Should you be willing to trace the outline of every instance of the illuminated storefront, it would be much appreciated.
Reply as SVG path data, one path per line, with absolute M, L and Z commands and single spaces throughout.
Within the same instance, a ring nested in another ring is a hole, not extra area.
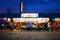
M 40 17 L 39 19 L 38 14 L 39 13 L 22 13 L 21 16 L 21 18 L 13 18 L 13 20 L 15 23 L 16 29 L 19 25 L 19 27 L 25 27 L 26 29 L 26 24 L 27 26 L 30 22 L 31 20 L 32 22 L 32 26 L 36 28 L 37 28 L 37 25 L 42 25 L 43 27 L 44 23 L 48 23 L 49 19 L 50 18 L 44 18 Z M 8 20 L 9 23 L 11 21 L 9 17 Z M 3 18 L 6 20 L 8 18 Z
M 12 19 L 16 22 L 31 22 L 29 21 L 36 22 L 37 21 L 39 23 L 44 23 L 49 21 L 49 18 L 38 18 L 38 13 L 22 13 L 21 16 L 21 18 L 14 18 Z

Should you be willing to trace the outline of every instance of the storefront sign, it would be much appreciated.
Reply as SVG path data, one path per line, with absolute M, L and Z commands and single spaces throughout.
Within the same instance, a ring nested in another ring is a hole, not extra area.
M 21 17 L 38 17 L 38 13 L 23 13 L 22 12 Z
M 33 22 L 44 23 L 49 21 L 49 18 L 14 18 L 13 20 L 16 22 L 28 22 L 32 21 Z

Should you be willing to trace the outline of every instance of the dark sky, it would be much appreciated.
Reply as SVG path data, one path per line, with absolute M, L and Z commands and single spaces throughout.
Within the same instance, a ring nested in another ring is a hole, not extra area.
M 46 13 L 55 13 L 53 12 L 57 13 L 55 12 L 60 12 L 60 0 L 22 0 L 24 4 L 23 9 L 24 7 L 23 12 L 33 12 Z M 20 0 L 0 0 L 0 13 L 6 13 L 6 9 L 11 9 L 12 11 L 12 13 L 19 13 L 19 4 Z
M 46 13 L 56 13 L 60 12 L 60 0 L 25 0 L 27 1 L 23 0 L 25 6 L 25 4 L 26 4 L 24 12 L 33 12 Z
M 19 13 L 19 4 L 20 0 L 0 0 L 0 13 L 6 13 L 7 8 L 8 9 L 11 9 L 13 13 Z

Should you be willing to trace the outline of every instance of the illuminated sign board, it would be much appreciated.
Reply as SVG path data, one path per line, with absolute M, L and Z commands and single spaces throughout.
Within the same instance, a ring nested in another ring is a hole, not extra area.
M 38 13 L 23 13 L 22 12 L 21 17 L 38 17 Z
M 30 22 L 28 21 L 36 22 L 37 21 L 39 23 L 44 23 L 49 21 L 49 18 L 14 18 L 13 20 L 16 22 Z

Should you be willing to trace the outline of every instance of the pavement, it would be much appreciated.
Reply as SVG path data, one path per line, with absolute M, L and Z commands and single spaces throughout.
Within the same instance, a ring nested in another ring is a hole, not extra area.
M 0 40 L 60 40 L 60 31 L 53 32 L 41 31 L 30 31 L 32 32 L 28 31 L 22 31 L 18 30 L 10 31 L 1 31 L 0 29 Z

